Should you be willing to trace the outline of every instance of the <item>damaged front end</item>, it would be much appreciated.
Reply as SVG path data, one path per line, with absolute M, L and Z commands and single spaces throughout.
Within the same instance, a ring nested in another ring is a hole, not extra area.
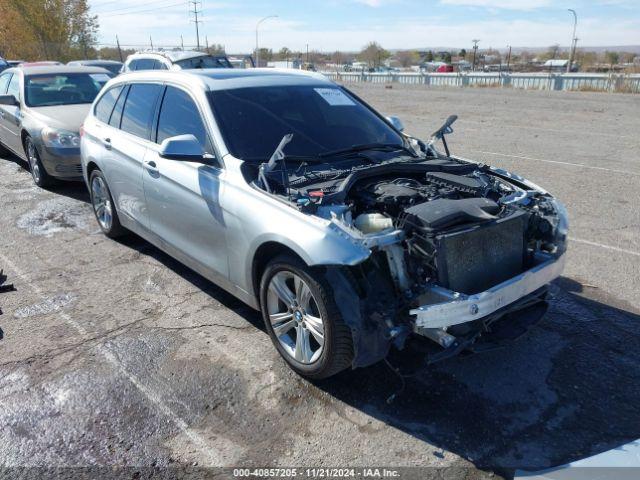
M 561 274 L 564 266 L 568 224 L 565 208 L 545 191 L 521 178 L 504 171 L 451 156 L 438 153 L 432 143 L 426 145 L 407 137 L 407 150 L 393 153 L 381 148 L 357 156 L 368 161 L 342 168 L 328 167 L 304 162 L 294 171 L 275 169 L 273 161 L 261 169 L 260 182 L 270 194 L 280 195 L 301 211 L 328 221 L 328 228 L 356 245 L 368 248 L 371 253 L 368 259 L 355 266 L 324 266 L 336 303 L 353 334 L 355 355 L 353 367 L 366 366 L 385 358 L 392 345 L 400 349 L 413 334 L 429 339 L 431 347 L 426 362 L 432 363 L 455 355 L 465 350 L 478 351 L 495 347 L 520 336 L 541 319 L 547 308 L 547 285 Z M 451 117 L 434 136 L 443 140 L 455 118 Z M 280 150 L 276 156 L 285 163 L 286 157 Z

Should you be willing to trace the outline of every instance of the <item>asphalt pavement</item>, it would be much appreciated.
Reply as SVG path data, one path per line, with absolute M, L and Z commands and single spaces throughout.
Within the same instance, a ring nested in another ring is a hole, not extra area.
M 315 385 L 294 375 L 279 358 L 263 328 L 259 314 L 136 236 L 113 242 L 99 232 L 83 184 L 66 184 L 47 191 L 34 186 L 24 164 L 13 157 L 0 160 L 0 268 L 18 290 L 0 295 L 0 467 L 51 467 L 118 466 L 191 468 L 213 466 L 407 466 L 446 467 L 469 478 L 509 477 L 515 469 L 539 469 L 565 463 L 613 448 L 640 437 L 640 279 L 640 95 L 515 91 L 491 89 L 428 89 L 403 86 L 354 85 L 354 91 L 386 114 L 398 114 L 412 133 L 426 138 L 451 112 L 460 115 L 449 144 L 454 153 L 513 170 L 549 190 L 567 205 L 571 220 L 569 260 L 564 276 L 554 283 L 554 297 L 549 314 L 531 333 L 503 350 L 458 358 L 418 371 L 393 403 L 386 400 L 401 384 L 385 364 L 347 372 Z M 420 353 L 409 349 L 396 359 L 408 368 L 417 365 Z

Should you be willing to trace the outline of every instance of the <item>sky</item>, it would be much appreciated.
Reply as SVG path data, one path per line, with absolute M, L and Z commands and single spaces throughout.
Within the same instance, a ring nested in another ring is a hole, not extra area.
M 573 15 L 566 10 L 572 7 L 578 14 L 578 46 L 605 46 L 640 45 L 640 0 L 312 0 L 228 1 L 204 0 L 198 3 L 201 41 L 224 45 L 227 52 L 251 52 L 255 46 L 256 23 L 265 16 L 278 15 L 262 22 L 259 28 L 259 45 L 276 51 L 285 46 L 294 51 L 314 50 L 327 52 L 360 50 L 368 41 L 376 41 L 388 49 L 405 49 L 435 47 L 470 48 L 473 39 L 480 39 L 479 47 L 504 49 L 508 44 L 517 47 L 546 47 L 556 44 L 569 46 L 573 25 Z M 122 45 L 148 46 L 150 35 L 155 46 L 180 46 L 182 34 L 186 46 L 196 45 L 194 16 L 188 12 L 194 5 L 186 0 L 90 0 L 92 14 L 98 15 L 100 27 L 99 43 L 113 45 L 117 34 Z

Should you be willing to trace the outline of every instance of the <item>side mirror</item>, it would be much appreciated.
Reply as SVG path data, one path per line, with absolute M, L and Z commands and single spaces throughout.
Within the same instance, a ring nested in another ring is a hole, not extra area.
M 161 143 L 159 155 L 163 158 L 174 160 L 191 161 L 202 161 L 205 153 L 203 148 L 193 134 L 186 134 L 167 138 Z
M 401 132 L 403 132 L 405 127 L 403 123 L 398 116 L 387 116 L 386 118 L 389 123 L 397 130 Z
M 20 104 L 20 103 L 15 96 L 11 94 L 6 94 L 8 95 L 0 95 L 0 105 L 17 106 L 21 105 Z

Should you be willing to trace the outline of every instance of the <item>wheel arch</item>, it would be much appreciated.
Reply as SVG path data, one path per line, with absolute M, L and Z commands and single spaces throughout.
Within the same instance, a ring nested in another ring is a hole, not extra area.
M 251 267 L 251 278 L 253 290 L 258 305 L 260 305 L 260 283 L 262 276 L 269 261 L 279 255 L 285 254 L 289 254 L 299 259 L 306 265 L 307 263 L 297 252 L 290 247 L 280 242 L 271 240 L 263 243 L 257 248 L 253 256 Z

